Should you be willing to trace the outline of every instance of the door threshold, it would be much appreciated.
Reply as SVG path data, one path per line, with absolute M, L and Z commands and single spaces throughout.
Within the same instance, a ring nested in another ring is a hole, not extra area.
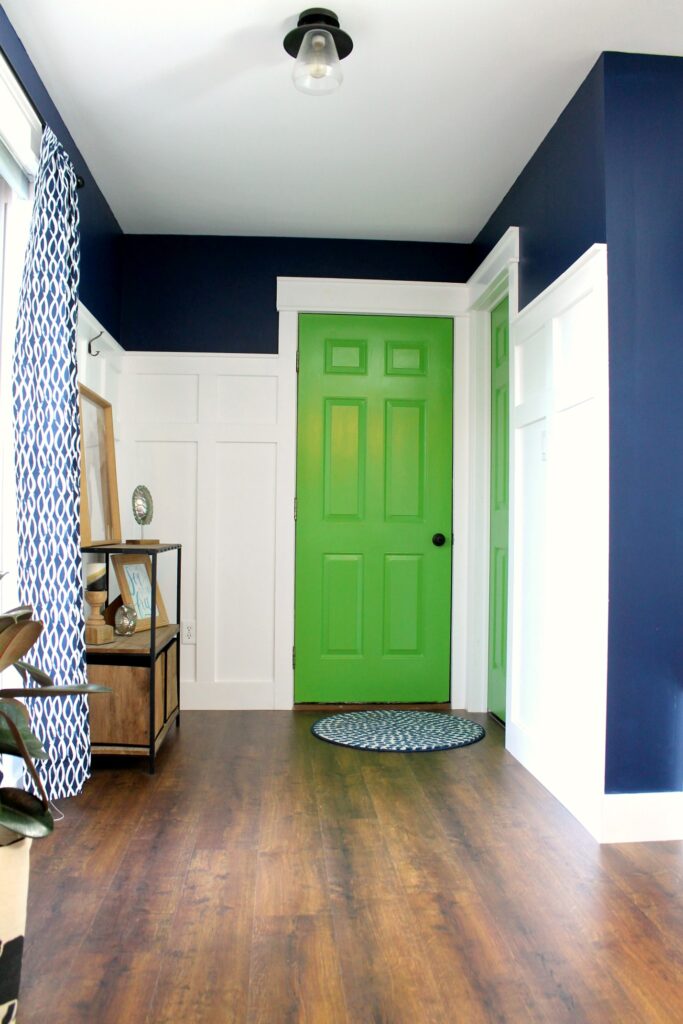
M 337 712 L 380 709 L 385 710 L 432 710 L 450 710 L 450 702 L 398 703 L 389 702 L 385 703 L 348 703 L 300 703 L 294 705 L 293 710 L 306 712 L 317 711 L 339 711 Z

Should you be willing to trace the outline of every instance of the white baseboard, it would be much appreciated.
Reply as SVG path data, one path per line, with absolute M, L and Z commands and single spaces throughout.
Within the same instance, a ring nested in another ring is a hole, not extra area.
M 669 841 L 683 841 L 683 792 L 662 792 L 664 793 L 610 794 L 604 796 L 602 832 L 600 839 L 602 843 L 619 843 Z
M 230 710 L 272 710 L 274 706 L 274 681 L 238 682 L 224 681 L 222 682 L 189 682 L 181 685 L 181 710 L 200 710 L 207 711 Z

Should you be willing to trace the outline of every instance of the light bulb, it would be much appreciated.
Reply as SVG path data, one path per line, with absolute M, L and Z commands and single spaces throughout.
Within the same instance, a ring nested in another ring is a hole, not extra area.
M 315 78 L 321 78 L 325 76 L 327 69 L 327 65 L 324 59 L 325 40 L 322 35 L 316 34 L 311 41 L 311 49 L 313 53 L 319 55 L 320 59 L 318 63 L 309 63 L 308 67 L 308 71 L 311 76 Z
M 301 91 L 313 94 L 321 94 L 333 91 L 339 87 L 343 78 L 337 51 L 333 36 L 327 30 L 315 29 L 307 32 L 304 37 L 298 54 L 293 73 L 294 84 Z

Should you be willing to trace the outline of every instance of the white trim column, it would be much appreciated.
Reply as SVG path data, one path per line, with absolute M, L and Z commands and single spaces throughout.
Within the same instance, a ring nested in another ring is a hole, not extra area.
M 490 361 L 490 314 L 497 304 L 508 295 L 511 324 L 518 313 L 518 293 L 519 229 L 511 226 L 469 281 L 471 303 L 469 314 L 470 335 L 467 357 L 467 394 L 469 401 L 467 428 L 467 494 L 468 506 L 466 521 L 469 525 L 467 555 L 467 610 L 466 649 L 463 655 L 466 686 L 464 705 L 468 711 L 483 712 L 487 711 L 488 665 L 490 500 L 490 428 L 491 414 L 490 391 L 491 370 Z

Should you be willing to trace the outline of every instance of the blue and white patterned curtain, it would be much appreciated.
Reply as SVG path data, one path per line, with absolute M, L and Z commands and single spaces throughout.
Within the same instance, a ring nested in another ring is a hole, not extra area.
M 13 374 L 18 537 L 18 579 L 20 602 L 30 604 L 46 627 L 30 656 L 58 685 L 86 683 L 82 569 L 80 546 L 80 442 L 76 352 L 76 334 L 79 275 L 79 217 L 75 173 L 69 158 L 51 130 L 44 129 L 31 224 L 19 300 Z M 86 697 L 80 696 L 29 701 L 33 728 L 50 755 L 40 769 L 49 797 L 56 799 L 78 794 L 90 773 L 89 730 Z

